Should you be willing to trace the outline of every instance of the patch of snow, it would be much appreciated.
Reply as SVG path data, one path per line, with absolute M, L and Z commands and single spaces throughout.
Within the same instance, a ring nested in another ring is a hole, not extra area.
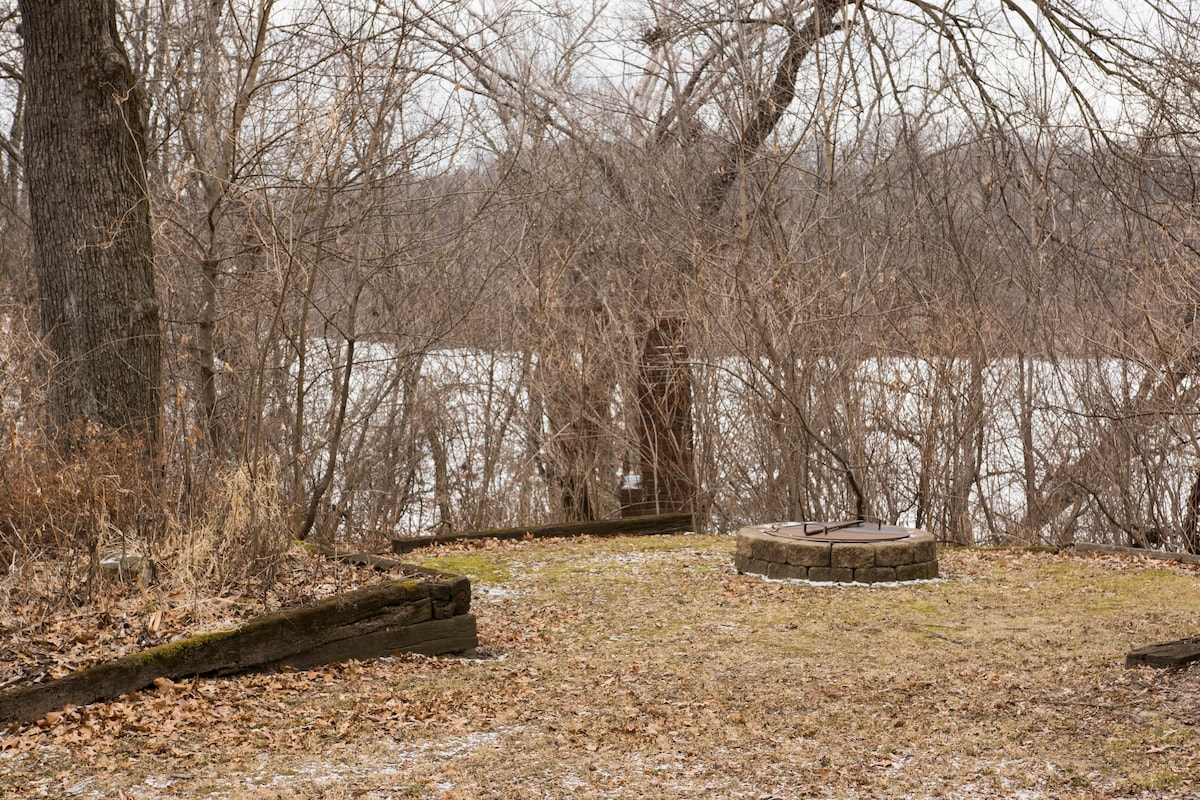
M 498 587 L 472 587 L 472 597 L 475 599 L 498 600 L 503 600 L 522 596 L 523 591 Z
M 149 776 L 142 782 L 147 786 L 154 789 L 169 789 L 175 782 L 175 781 L 165 776 Z
M 482 746 L 494 744 L 499 741 L 500 735 L 495 732 L 473 732 L 460 737 L 456 737 L 435 743 L 422 744 L 418 749 L 420 752 L 427 753 L 437 758 L 446 759 L 456 757 L 477 749 Z
M 563 789 L 572 793 L 586 788 L 587 782 L 574 773 L 565 775 L 560 778 L 560 783 Z
M 743 573 L 758 577 L 765 582 L 780 584 L 794 584 L 807 585 L 819 588 L 841 588 L 848 587 L 871 588 L 875 587 L 884 588 L 894 588 L 919 585 L 944 583 L 948 582 L 948 578 L 942 577 L 931 579 L 917 579 L 906 581 L 882 581 L 870 583 L 857 582 L 813 581 L 806 579 L 769 578 L 757 573 Z

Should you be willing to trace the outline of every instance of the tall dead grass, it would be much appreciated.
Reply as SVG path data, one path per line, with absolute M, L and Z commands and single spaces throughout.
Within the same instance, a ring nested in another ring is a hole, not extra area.
M 100 562 L 108 556 L 134 554 L 150 560 L 158 588 L 202 598 L 222 595 L 239 584 L 265 590 L 273 582 L 279 557 L 291 545 L 291 527 L 278 490 L 276 470 L 271 464 L 230 464 L 211 470 L 203 486 L 147 456 L 148 448 L 118 433 L 89 428 L 76 431 L 66 447 L 45 427 L 46 385 L 52 359 L 17 310 L 0 308 L 0 612 L 12 603 L 33 604 L 51 609 L 86 604 L 105 584 Z M 130 585 L 128 591 L 145 591 L 144 578 L 141 586 Z
M 222 591 L 238 584 L 254 584 L 265 590 L 274 581 L 276 565 L 291 543 L 291 526 L 282 504 L 276 472 L 271 464 L 260 464 L 258 470 L 242 465 L 224 470 L 208 491 L 208 499 L 201 512 L 188 519 L 172 516 L 156 550 L 157 558 L 168 565 L 175 584 L 194 590 Z

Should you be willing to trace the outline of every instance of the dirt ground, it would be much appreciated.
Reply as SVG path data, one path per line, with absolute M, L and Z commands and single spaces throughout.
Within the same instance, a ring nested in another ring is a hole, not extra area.
M 1116 557 L 971 550 L 940 551 L 943 579 L 906 585 L 843 586 L 772 582 L 732 570 L 732 537 L 672 536 L 587 541 L 530 542 L 413 554 L 410 560 L 471 575 L 482 648 L 471 658 L 400 657 L 304 672 L 176 682 L 104 704 L 72 709 L 0 734 L 0 797 L 106 798 L 684 798 L 1200 798 L 1200 667 L 1177 672 L 1123 668 L 1125 652 L 1144 644 L 1200 635 L 1200 569 Z

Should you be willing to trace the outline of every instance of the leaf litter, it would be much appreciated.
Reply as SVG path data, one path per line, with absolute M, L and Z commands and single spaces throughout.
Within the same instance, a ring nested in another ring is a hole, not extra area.
M 0 797 L 177 798 L 620 798 L 624 797 L 821 798 L 1200 798 L 1200 670 L 1123 669 L 1124 652 L 1147 643 L 1200 635 L 1200 569 L 1122 557 L 976 550 L 940 552 L 944 581 L 885 586 L 841 586 L 769 581 L 733 571 L 731 537 L 672 536 L 443 547 L 410 556 L 415 562 L 472 575 L 482 649 L 471 658 L 403 656 L 295 672 L 167 681 L 110 703 L 67 709 L 0 735 Z M 111 655 L 112 639 L 86 636 L 96 618 L 82 611 L 46 625 L 61 641 L 85 645 L 70 663 L 87 661 L 84 651 Z M 340 586 L 381 578 L 366 570 L 338 573 Z M 160 621 L 165 636 L 184 614 L 167 605 Z M 4 648 L 30 638 L 5 629 Z M 220 608 L 254 607 L 254 602 L 231 597 Z

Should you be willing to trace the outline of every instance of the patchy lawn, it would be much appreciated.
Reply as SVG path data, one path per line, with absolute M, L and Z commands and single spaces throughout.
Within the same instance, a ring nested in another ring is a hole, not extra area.
M 792 798 L 1200 798 L 1200 667 L 1175 673 L 1123 669 L 1124 652 L 1145 644 L 1200 634 L 1200 570 L 1108 556 L 1086 557 L 1021 552 L 942 551 L 943 580 L 904 586 L 830 586 L 773 582 L 733 572 L 731 537 L 675 536 L 587 541 L 531 542 L 412 555 L 414 561 L 471 575 L 483 651 L 480 659 L 399 658 L 289 674 L 180 682 L 0 734 L 0 796 L 106 798 Z

